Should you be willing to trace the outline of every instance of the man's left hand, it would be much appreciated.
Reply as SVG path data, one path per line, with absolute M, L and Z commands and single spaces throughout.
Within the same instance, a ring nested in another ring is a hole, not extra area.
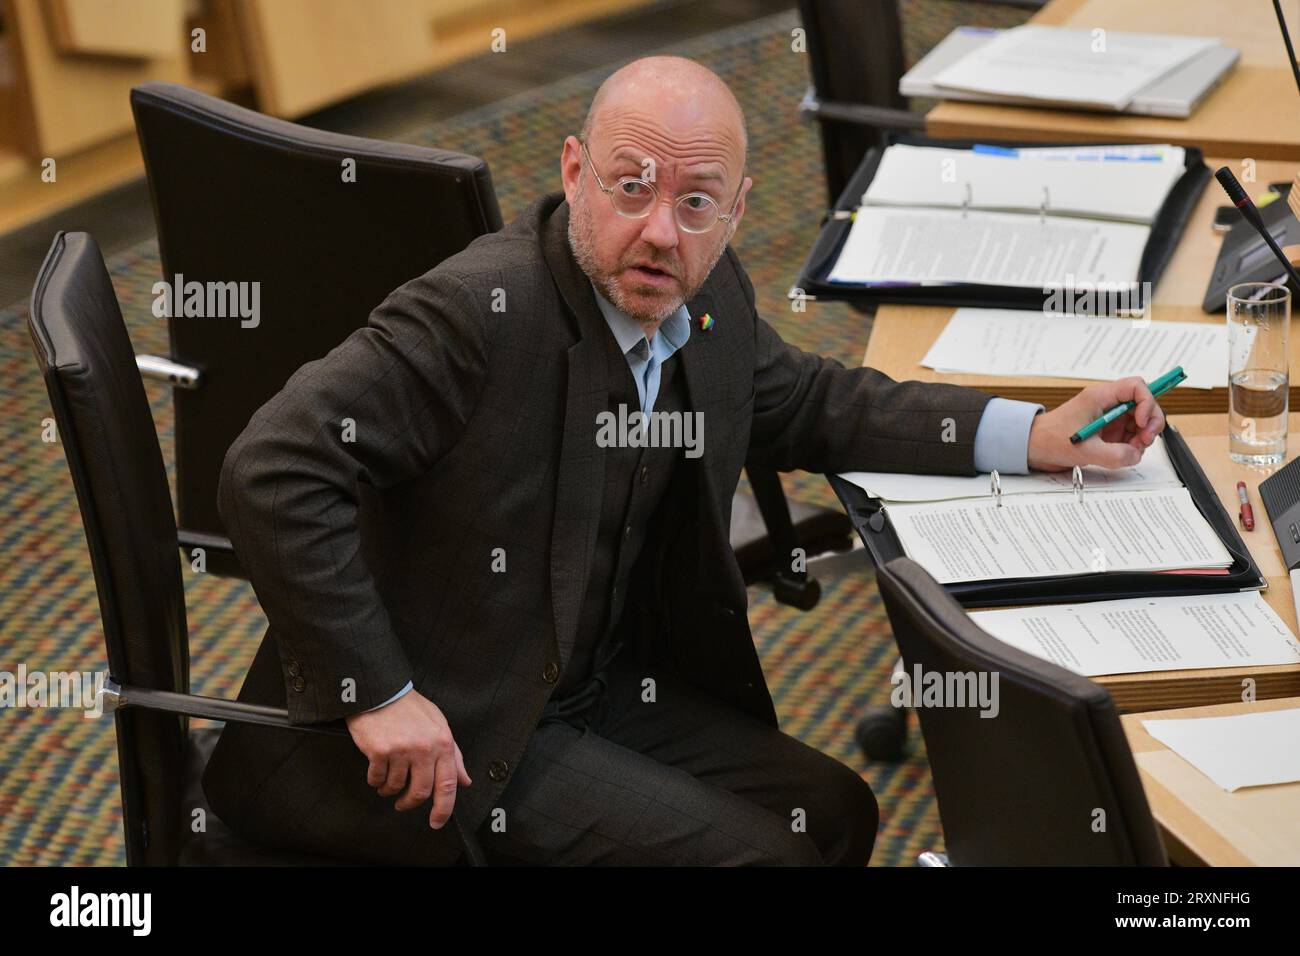
M 1166 424 L 1166 418 L 1145 382 L 1140 377 L 1131 377 L 1089 386 L 1055 409 L 1035 416 L 1030 431 L 1028 449 L 1028 465 L 1031 470 L 1058 471 L 1077 465 L 1095 465 L 1107 468 L 1115 468 L 1136 465 Z M 1109 408 L 1133 400 L 1136 407 L 1084 441 L 1077 444 L 1070 443 L 1070 436 L 1100 416 Z

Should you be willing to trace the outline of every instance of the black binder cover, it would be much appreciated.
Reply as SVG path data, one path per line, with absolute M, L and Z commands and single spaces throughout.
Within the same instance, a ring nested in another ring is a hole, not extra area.
M 1198 508 L 1234 558 L 1228 574 L 1180 575 L 1151 572 L 1099 572 L 1055 577 L 1021 578 L 952 583 L 943 586 L 965 607 L 990 607 L 1135 598 L 1162 595 L 1186 595 L 1238 591 L 1266 587 L 1266 581 L 1187 444 L 1174 426 L 1168 424 L 1163 433 L 1172 465 Z M 864 490 L 834 474 L 827 477 L 875 563 L 881 565 L 905 553 L 879 499 L 871 499 Z
M 1041 289 L 961 283 L 936 286 L 869 286 L 826 281 L 853 226 L 849 219 L 827 218 L 801 270 L 795 287 L 819 299 L 845 301 L 870 308 L 884 303 L 965 306 L 989 308 L 1042 309 L 1044 296 Z M 1172 188 L 1153 223 L 1139 268 L 1138 282 L 1156 284 L 1172 256 L 1183 229 L 1211 175 L 1199 148 L 1185 147 L 1185 172 Z M 836 203 L 835 211 L 854 211 L 875 175 L 885 148 L 871 148 Z M 888 143 L 968 149 L 977 143 L 1008 148 L 1106 145 L 1095 143 L 1063 143 L 979 140 L 943 140 L 897 134 L 890 137 Z

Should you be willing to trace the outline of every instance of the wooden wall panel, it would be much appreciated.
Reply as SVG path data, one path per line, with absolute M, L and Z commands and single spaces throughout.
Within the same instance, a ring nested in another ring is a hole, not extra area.
M 238 0 L 236 8 L 261 111 L 278 116 L 297 116 L 365 90 L 411 76 L 431 66 L 433 43 L 429 30 L 429 0 L 385 0 L 381 3 L 359 3 L 354 0 Z
M 224 91 L 249 86 L 252 77 L 235 7 L 236 0 L 203 0 L 187 26 L 186 33 L 196 27 L 201 27 L 206 33 L 206 51 L 201 55 L 193 55 L 191 62 L 195 75 L 213 81 Z
M 60 156 L 132 131 L 133 125 L 128 99 L 130 87 L 151 79 L 184 83 L 190 80 L 188 44 L 184 35 L 177 35 L 174 55 L 168 59 L 144 60 L 62 55 L 53 43 L 37 0 L 3 0 L 4 20 L 20 115 L 15 119 L 21 131 L 18 141 L 9 145 L 33 157 Z
M 470 56 L 489 53 L 493 27 L 507 30 L 507 45 L 536 34 L 647 4 L 652 0 L 385 0 L 361 4 L 353 0 L 234 0 L 261 111 L 292 118 L 376 86 L 396 82 Z
M 43 0 L 42 5 L 53 45 L 60 53 L 109 55 L 145 59 L 168 59 L 175 55 L 178 41 L 185 33 L 185 0 Z

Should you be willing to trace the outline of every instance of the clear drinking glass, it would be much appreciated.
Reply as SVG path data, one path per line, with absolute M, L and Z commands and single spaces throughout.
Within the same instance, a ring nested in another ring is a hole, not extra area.
M 1288 420 L 1290 291 L 1284 284 L 1251 282 L 1233 285 L 1226 296 L 1229 346 L 1229 454 L 1233 461 L 1252 465 L 1276 465 L 1285 459 Z

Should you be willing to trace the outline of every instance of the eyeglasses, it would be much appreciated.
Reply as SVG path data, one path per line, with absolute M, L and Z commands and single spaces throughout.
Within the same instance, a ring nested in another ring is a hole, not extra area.
M 585 141 L 578 140 L 601 190 L 608 196 L 616 212 L 625 218 L 636 219 L 648 217 L 658 200 L 658 191 L 652 183 L 636 177 L 622 176 L 614 186 L 607 186 L 596 171 Z M 684 231 L 697 234 L 708 232 L 720 222 L 729 222 L 734 215 L 744 180 L 743 174 L 729 213 L 722 214 L 719 204 L 711 197 L 701 192 L 689 193 L 678 198 L 674 205 L 674 213 L 677 224 Z

